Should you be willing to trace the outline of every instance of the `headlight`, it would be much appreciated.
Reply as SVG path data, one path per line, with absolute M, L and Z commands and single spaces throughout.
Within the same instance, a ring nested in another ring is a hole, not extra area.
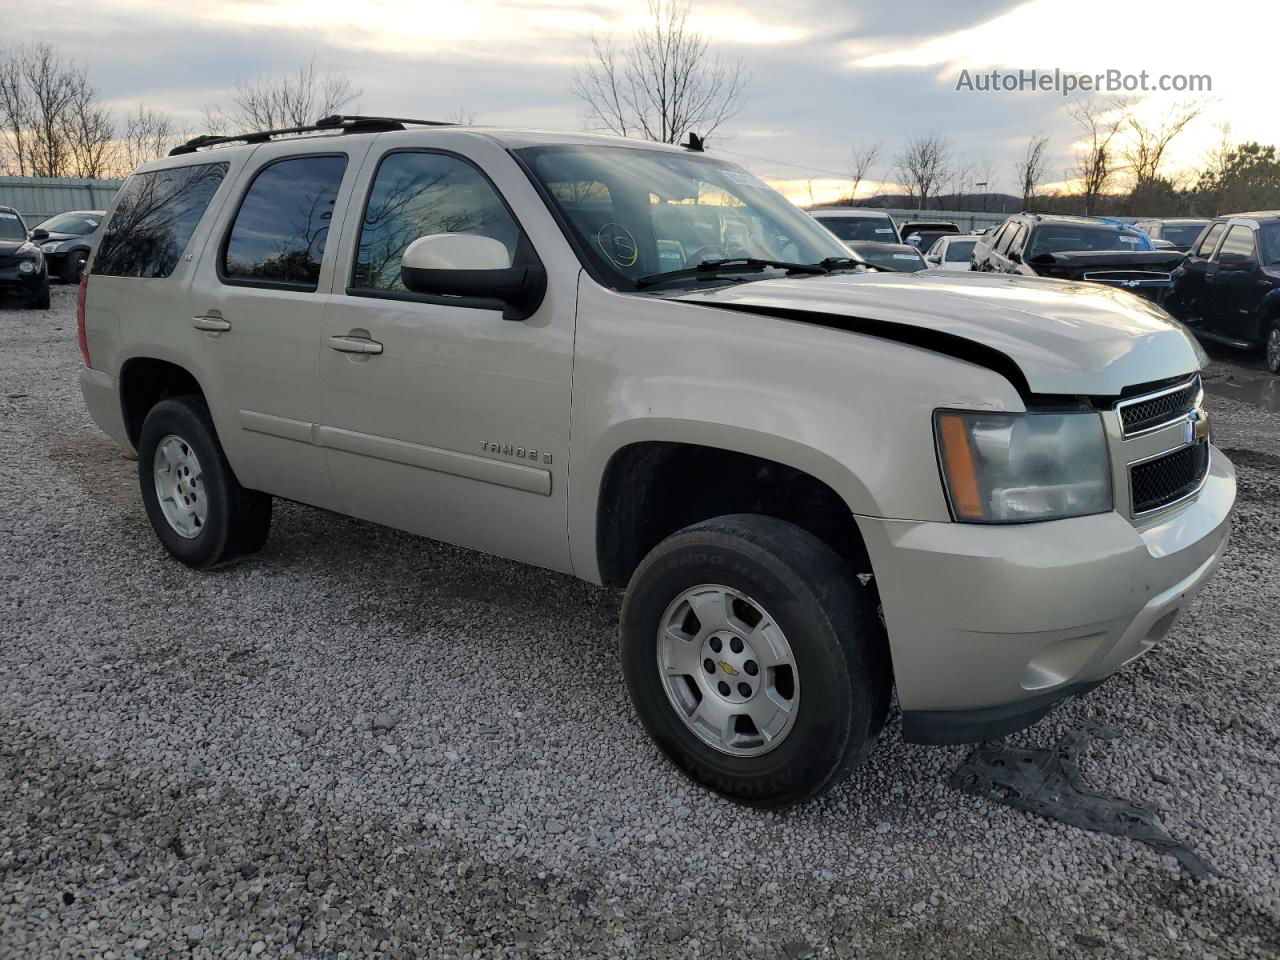
M 18 272 L 24 274 L 31 274 L 36 272 L 36 263 L 31 260 L 24 260 L 18 263 Z
M 59 245 L 58 241 L 52 241 L 42 245 L 40 248 L 43 253 L 48 254 L 54 253 Z
M 935 435 L 945 487 L 953 516 L 957 521 L 981 523 L 1010 523 L 1058 519 L 1106 512 L 1113 509 L 1109 458 L 1101 417 L 1092 412 L 1004 414 L 940 410 L 935 413 Z

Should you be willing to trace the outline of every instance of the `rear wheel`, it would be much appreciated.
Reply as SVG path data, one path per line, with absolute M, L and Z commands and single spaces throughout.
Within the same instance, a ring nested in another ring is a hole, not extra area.
M 623 669 L 637 713 L 655 742 L 688 776 L 737 801 L 762 806 L 783 806 L 816 796 L 840 781 L 868 752 L 887 712 L 890 685 L 886 641 L 873 599 L 841 559 L 820 540 L 790 524 L 760 515 L 733 515 L 693 525 L 662 542 L 641 563 L 629 585 L 621 619 Z
M 1280 374 L 1280 319 L 1272 322 L 1266 336 L 1264 358 L 1267 369 L 1273 374 Z
M 145 508 L 157 536 L 173 556 L 192 568 L 207 569 L 257 550 L 265 541 L 271 521 L 271 497 L 240 486 L 219 443 L 207 407 L 199 397 L 189 396 L 163 400 L 150 409 L 143 423 L 138 449 L 139 480 Z

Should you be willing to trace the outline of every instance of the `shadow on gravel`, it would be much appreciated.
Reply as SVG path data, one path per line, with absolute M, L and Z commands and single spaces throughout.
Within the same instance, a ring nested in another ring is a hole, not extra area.
M 1166 832 L 1153 812 L 1126 799 L 1099 794 L 1085 787 L 1077 760 L 1092 738 L 1111 739 L 1117 735 L 1109 730 L 1088 727 L 1071 731 L 1051 749 L 1020 749 L 993 742 L 979 745 L 949 779 L 952 788 L 1088 830 L 1138 840 L 1154 848 L 1158 853 L 1173 855 L 1188 874 L 1197 881 L 1218 873 L 1212 864 Z

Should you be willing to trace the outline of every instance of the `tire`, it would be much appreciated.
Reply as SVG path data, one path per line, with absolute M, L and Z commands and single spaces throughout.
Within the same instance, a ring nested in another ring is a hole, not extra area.
M 149 519 L 161 543 L 177 560 L 194 569 L 209 569 L 260 549 L 269 533 L 271 518 L 271 496 L 241 487 L 220 446 L 206 403 L 196 395 L 165 399 L 152 407 L 144 420 L 138 446 L 138 470 L 143 501 Z
M 51 304 L 49 283 L 46 278 L 45 285 L 40 293 L 30 301 L 28 305 L 30 309 L 45 310 L 49 310 Z
M 1280 319 L 1272 321 L 1268 329 L 1264 343 L 1264 363 L 1268 371 L 1274 375 L 1280 375 Z
M 88 256 L 87 251 L 74 251 L 65 256 L 62 269 L 60 274 L 63 281 L 69 284 L 78 284 L 83 276 Z
M 887 714 L 891 687 L 887 641 L 871 591 L 863 587 L 841 558 L 814 536 L 784 521 L 757 515 L 730 515 L 695 524 L 662 541 L 639 565 L 628 586 L 621 616 L 622 669 L 635 707 L 648 733 L 667 756 L 692 779 L 738 802 L 761 807 L 783 807 L 815 797 L 839 782 L 867 755 Z M 771 738 L 761 728 L 772 726 Z

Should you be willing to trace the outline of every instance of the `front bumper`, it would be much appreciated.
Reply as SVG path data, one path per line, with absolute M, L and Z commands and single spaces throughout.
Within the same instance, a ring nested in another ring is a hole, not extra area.
M 857 518 L 869 551 L 886 618 L 905 737 L 918 742 L 961 743 L 1003 735 L 1035 722 L 1062 699 L 1089 689 L 1156 645 L 1211 577 L 1226 548 L 1236 488 L 1234 470 L 1228 459 L 1213 447 L 1208 476 L 1198 497 L 1185 507 L 1139 528 L 1117 512 L 1061 521 L 1005 526 Z
M 15 296 L 27 299 L 34 299 L 42 293 L 48 282 L 47 274 L 43 268 L 29 274 L 20 273 L 16 265 L 0 268 L 0 296 Z

